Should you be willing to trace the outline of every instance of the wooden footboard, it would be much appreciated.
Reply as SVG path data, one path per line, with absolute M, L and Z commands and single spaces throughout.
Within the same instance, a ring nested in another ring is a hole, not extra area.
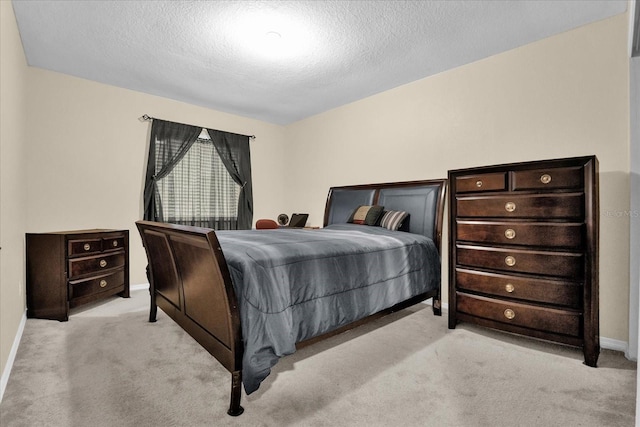
M 231 398 L 229 415 L 237 416 L 243 412 L 240 402 L 241 396 L 242 362 L 243 348 L 238 305 L 226 262 L 214 231 L 207 229 L 144 221 L 136 222 L 149 261 L 148 270 L 151 300 L 150 322 L 155 321 L 158 306 L 222 364 L 232 375 Z
M 137 225 L 147 254 L 151 301 L 149 322 L 155 322 L 158 306 L 222 364 L 232 375 L 230 404 L 228 415 L 239 416 L 244 410 L 241 405 L 242 369 L 243 346 L 239 308 L 227 265 L 214 230 L 145 221 L 137 221 Z M 295 345 L 300 348 L 432 297 L 434 314 L 440 315 L 440 287 L 431 291 L 415 296 L 409 300 L 350 324 Z

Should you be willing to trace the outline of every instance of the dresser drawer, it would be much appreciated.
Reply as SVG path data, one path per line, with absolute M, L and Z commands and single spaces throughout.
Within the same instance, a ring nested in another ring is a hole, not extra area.
M 88 239 L 68 240 L 68 252 L 69 256 L 74 256 L 87 255 L 96 253 L 100 253 L 102 250 L 102 239 L 98 238 L 86 238 Z
M 576 308 L 581 305 L 583 289 L 582 283 L 557 280 L 547 280 L 536 278 L 530 278 L 456 268 L 456 282 L 459 289 L 492 295 L 536 302 L 567 306 Z
M 125 273 L 123 268 L 113 273 L 85 279 L 73 280 L 69 282 L 69 297 L 71 300 L 107 291 L 121 287 L 124 287 L 125 281 Z
M 505 171 L 500 173 L 490 173 L 465 176 L 456 178 L 456 187 L 458 192 L 475 192 L 490 191 L 507 190 L 507 175 Z
M 555 168 L 520 171 L 516 171 L 512 172 L 512 184 L 514 190 L 540 190 L 575 189 L 582 188 L 583 184 L 583 171 L 581 167 L 568 167 L 566 168 Z
M 69 276 L 71 278 L 87 274 L 98 273 L 102 271 L 125 266 L 125 251 L 115 252 L 117 253 L 104 254 L 96 256 L 71 259 L 69 259 Z
M 514 218 L 571 219 L 582 218 L 584 214 L 584 198 L 582 193 L 566 193 L 568 194 L 546 195 L 481 196 L 462 196 L 457 198 L 456 203 L 457 216 L 462 217 L 481 217 Z
M 581 313 L 576 311 L 556 309 L 507 301 L 457 292 L 457 311 L 483 318 L 504 323 L 571 336 L 580 336 Z
M 125 240 L 124 236 L 115 236 L 117 237 L 102 238 L 102 245 L 103 251 L 109 251 L 120 250 L 125 247 Z
M 457 245 L 457 265 L 469 266 L 494 270 L 545 275 L 549 276 L 568 277 L 579 281 L 583 274 L 583 253 L 524 250 L 477 246 Z
M 473 221 L 458 220 L 456 229 L 457 239 L 463 241 L 504 244 L 577 248 L 582 246 L 582 224 L 576 223 L 551 223 L 529 222 L 507 222 Z

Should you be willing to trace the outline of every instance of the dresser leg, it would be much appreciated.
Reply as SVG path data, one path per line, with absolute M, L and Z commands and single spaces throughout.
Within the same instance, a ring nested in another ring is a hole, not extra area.
M 589 346 L 585 345 L 584 350 L 584 364 L 591 367 L 597 367 L 597 362 L 599 355 L 600 350 L 599 346 L 598 346 L 594 348 L 589 348 Z
M 449 314 L 448 318 L 449 318 L 448 324 L 448 328 L 451 329 L 455 329 L 457 322 L 457 320 L 454 313 L 451 312 L 452 308 L 450 303 L 449 310 Z

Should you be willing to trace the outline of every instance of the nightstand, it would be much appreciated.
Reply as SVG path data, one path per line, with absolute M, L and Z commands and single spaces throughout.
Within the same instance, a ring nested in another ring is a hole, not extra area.
M 95 229 L 76 231 L 26 234 L 26 265 L 27 317 L 33 318 L 53 319 L 63 321 L 69 320 L 69 309 L 117 294 L 123 297 L 129 297 L 129 230 L 113 230 Z

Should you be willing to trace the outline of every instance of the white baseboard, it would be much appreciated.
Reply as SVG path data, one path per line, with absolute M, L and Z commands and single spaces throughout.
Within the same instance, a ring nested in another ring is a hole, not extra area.
M 130 291 L 144 290 L 149 289 L 149 283 L 141 283 L 143 284 L 131 285 L 130 286 Z
M 26 309 L 22 317 L 16 334 L 11 348 L 7 362 L 0 378 L 0 402 L 2 402 L 3 397 L 10 375 L 17 352 L 25 326 L 27 317 L 26 316 Z
M 626 358 L 630 359 L 628 355 L 628 342 L 623 341 L 609 338 L 600 336 L 600 344 L 601 348 L 606 349 L 623 352 Z

